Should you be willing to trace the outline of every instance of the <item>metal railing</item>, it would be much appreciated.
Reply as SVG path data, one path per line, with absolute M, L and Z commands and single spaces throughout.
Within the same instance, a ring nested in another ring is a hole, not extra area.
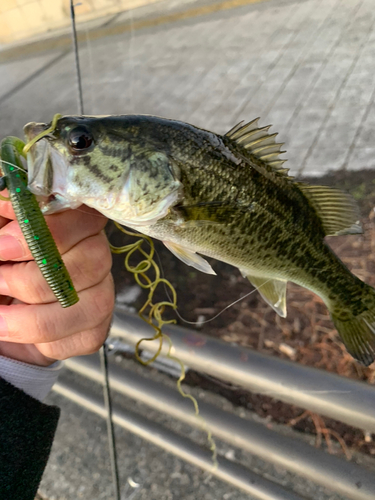
M 190 367 L 241 386 L 255 392 L 274 396 L 278 399 L 315 411 L 369 431 L 375 431 L 375 390 L 369 385 L 275 358 L 246 349 L 235 347 L 186 329 L 167 325 L 164 330 L 171 338 L 173 345 L 173 354 Z M 258 423 L 240 418 L 200 401 L 200 412 L 215 436 L 305 478 L 355 500 L 373 500 L 375 496 L 375 473 L 356 464 L 328 454 L 296 439 L 284 436 Z M 212 470 L 212 462 L 209 452 L 204 452 L 195 444 L 140 416 L 131 415 L 115 409 L 113 421 L 182 458 L 195 464 L 251 494 L 255 498 L 271 500 L 301 498 L 277 484 L 220 457 L 217 471 Z M 193 426 L 200 425 L 193 412 L 190 404 L 175 391 L 129 371 L 110 364 L 109 371 L 110 384 L 112 389 Z M 152 336 L 153 330 L 139 318 L 127 315 L 118 310 L 115 314 L 110 336 L 120 338 L 128 344 L 135 345 L 141 338 Z M 96 355 L 68 360 L 66 364 L 68 368 L 94 381 L 102 382 L 99 361 Z M 57 383 L 55 390 L 101 415 L 106 414 L 103 405 L 92 395 L 88 395 L 67 384 Z M 153 343 L 144 343 L 141 348 L 155 350 Z

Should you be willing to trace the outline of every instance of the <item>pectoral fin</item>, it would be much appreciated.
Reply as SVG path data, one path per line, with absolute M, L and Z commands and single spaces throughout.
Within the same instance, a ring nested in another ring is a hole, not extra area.
M 266 302 L 282 317 L 286 317 L 287 313 L 286 306 L 286 287 L 287 281 L 259 277 L 257 276 L 252 276 L 242 271 L 242 274 L 249 279 L 249 280 L 258 291 Z
M 187 249 L 184 247 L 172 242 L 167 241 L 163 241 L 164 245 L 178 258 L 183 262 L 188 265 L 193 267 L 202 272 L 213 275 L 217 275 L 215 272 L 210 265 L 204 258 L 192 251 Z

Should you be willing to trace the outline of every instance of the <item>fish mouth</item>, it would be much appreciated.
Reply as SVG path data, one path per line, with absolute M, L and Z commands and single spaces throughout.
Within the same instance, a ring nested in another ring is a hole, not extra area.
M 41 138 L 31 146 L 27 153 L 28 183 L 28 189 L 36 196 L 43 213 L 48 214 L 73 208 L 76 208 L 82 204 L 70 198 L 68 192 L 68 165 L 66 159 L 60 151 L 53 146 L 51 135 Z M 48 129 L 48 125 L 43 123 L 37 123 L 31 122 L 24 126 L 24 132 L 27 140 L 30 141 L 42 132 Z
M 51 188 L 52 166 L 50 160 L 50 145 L 46 139 L 43 138 L 34 143 L 27 153 L 28 181 L 28 189 L 34 194 L 40 196 L 48 197 L 51 192 Z M 47 124 L 31 122 L 24 126 L 24 132 L 27 142 L 30 142 L 42 132 L 47 130 Z
M 48 125 L 44 123 L 28 122 L 23 128 L 24 133 L 27 140 L 27 141 L 31 141 L 33 139 L 42 132 L 48 129 Z

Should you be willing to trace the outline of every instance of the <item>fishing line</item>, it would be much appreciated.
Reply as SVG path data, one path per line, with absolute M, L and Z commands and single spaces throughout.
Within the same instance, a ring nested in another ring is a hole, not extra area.
M 102 372 L 104 376 L 104 382 L 103 389 L 105 404 L 107 411 L 107 429 L 109 448 L 111 460 L 111 464 L 116 464 L 116 467 L 111 467 L 114 490 L 116 500 L 121 498 L 119 478 L 117 467 L 117 455 L 115 437 L 115 433 L 112 416 L 112 402 L 109 384 L 108 371 L 108 360 L 107 351 L 109 348 L 105 342 L 99 352 Z
M 132 109 L 134 105 L 134 64 L 133 60 L 134 46 L 134 23 L 133 10 L 129 8 L 130 26 L 130 40 L 129 44 L 128 53 L 130 64 L 131 69 L 130 80 L 130 93 L 129 91 L 130 104 L 129 109 Z
M 112 414 L 112 402 L 109 384 L 108 368 L 108 364 L 106 344 L 104 343 L 100 350 L 101 363 L 103 376 L 104 377 L 103 390 L 104 400 L 107 413 L 107 428 L 109 444 L 110 458 L 113 483 L 114 493 L 116 500 L 121 500 L 120 485 L 120 481 L 118 469 L 118 463 L 116 449 L 116 444 Z M 73 43 L 74 48 L 76 72 L 78 86 L 79 100 L 79 110 L 81 115 L 84 115 L 82 84 L 79 60 L 78 46 L 77 39 L 75 19 L 75 12 L 73 0 L 70 0 L 70 7 Z M 51 125 L 55 124 L 57 120 L 55 122 L 56 114 Z
M 82 213 L 95 217 L 104 219 L 105 218 L 106 218 L 103 214 L 99 213 L 93 213 L 86 210 L 82 209 L 78 207 L 79 208 L 74 209 L 74 210 L 79 212 Z M 90 208 L 89 206 L 88 208 Z
M 26 172 L 26 170 L 25 168 L 21 168 L 21 166 L 15 164 L 5 160 L 4 161 L 1 157 L 0 159 L 0 163 L 3 163 L 8 165 L 14 167 L 15 170 L 17 170 L 21 171 Z
M 92 82 L 94 78 L 93 79 L 94 71 L 93 60 L 91 47 L 91 43 L 89 35 L 89 30 L 86 24 L 85 26 L 85 30 L 86 46 L 88 55 L 90 74 L 90 81 L 91 107 L 90 114 L 95 114 L 95 103 L 96 101 L 94 97 L 94 91 Z
M 242 297 L 241 297 L 229 304 L 225 307 L 218 313 L 214 316 L 204 321 L 197 321 L 195 322 L 184 319 L 177 310 L 175 311 L 180 320 L 188 324 L 195 325 L 201 325 L 205 324 L 214 320 L 227 310 L 239 302 L 251 295 L 257 291 L 258 291 L 258 288 L 254 288 L 256 289 L 252 290 L 246 294 Z M 263 286 L 272 280 L 271 279 L 262 284 L 262 286 Z
M 214 320 L 222 314 L 228 309 L 235 305 L 237 303 L 243 300 L 257 291 L 263 286 L 273 280 L 271 278 L 263 283 L 260 287 L 254 287 L 255 289 L 249 292 L 243 296 L 230 303 L 215 315 L 212 317 L 204 321 L 189 321 L 182 317 L 178 310 L 178 304 L 174 311 L 174 312 L 181 321 L 187 324 L 194 325 L 202 325 L 210 322 Z M 160 256 L 155 248 L 154 251 L 158 260 L 159 266 L 161 270 L 161 274 L 164 279 L 165 277 L 164 271 Z M 164 283 L 164 290 L 166 294 L 169 301 L 172 300 L 169 294 L 168 289 Z
M 25 169 L 21 169 L 21 167 L 15 164 L 2 159 L 1 157 L 0 159 L 0 164 L 3 163 L 14 168 L 16 170 L 18 170 L 26 172 L 26 170 Z M 10 201 L 10 197 L 6 197 L 2 195 L 0 195 L 0 201 Z M 3 180 L 5 179 L 1 178 L 1 183 L 0 187 L 2 187 L 2 183 L 5 181 Z M 1 170 L 3 170 L 2 168 Z
M 162 317 L 165 307 L 177 308 L 177 297 L 174 288 L 168 281 L 160 276 L 160 270 L 153 259 L 154 249 L 154 244 L 147 236 L 135 234 L 127 231 L 115 222 L 116 227 L 126 234 L 141 238 L 134 243 L 123 247 L 117 248 L 110 245 L 112 252 L 117 253 L 126 252 L 125 266 L 128 271 L 132 272 L 138 285 L 149 290 L 148 299 L 139 312 L 140 317 L 156 331 L 152 339 L 141 339 L 135 346 L 135 356 L 142 365 L 147 365 L 153 362 L 161 351 L 164 339 L 168 344 L 167 357 L 177 363 L 180 367 L 180 376 L 177 382 L 177 389 L 182 397 L 190 399 L 193 404 L 196 418 L 200 420 L 202 430 L 206 432 L 207 438 L 211 452 L 214 467 L 218 467 L 216 445 L 206 421 L 199 413 L 198 403 L 195 397 L 185 392 L 181 385 L 185 377 L 185 368 L 182 362 L 177 357 L 172 355 L 172 343 L 169 337 L 160 331 L 163 325 L 175 322 L 175 320 L 165 321 Z M 120 487 L 115 437 L 112 414 L 112 405 L 108 374 L 107 348 L 105 343 L 100 350 L 102 370 L 104 377 L 103 391 L 107 415 L 107 429 L 109 442 L 111 466 L 115 496 L 116 500 L 120 500 Z M 71 11 L 74 47 L 75 51 L 77 79 L 79 83 L 78 87 L 80 94 L 80 111 L 83 115 L 83 104 L 81 78 L 79 67 L 78 50 L 75 27 L 75 20 L 73 0 L 71 0 Z M 139 354 L 140 344 L 144 341 L 152 341 L 158 340 L 159 344 L 156 354 L 150 359 L 146 361 L 142 360 Z M 169 287 L 173 299 L 152 304 L 153 294 L 160 282 Z M 145 259 L 139 262 L 137 266 L 130 266 L 129 261 L 130 257 L 136 251 L 140 252 Z M 150 249 L 149 255 L 140 247 L 144 241 L 148 242 Z M 155 273 L 155 279 L 151 280 L 146 273 L 151 267 Z M 56 114 L 50 128 L 54 128 L 58 119 Z M 148 319 L 143 313 L 149 308 Z M 48 133 L 53 132 L 48 128 Z M 155 319 L 157 325 L 153 324 Z
M 72 38 L 74 51 L 77 81 L 78 91 L 78 102 L 80 115 L 84 115 L 84 113 L 82 83 L 79 57 L 77 35 L 76 29 L 75 14 L 75 8 L 74 1 L 70 0 L 71 27 Z
M 260 287 L 258 287 L 232 302 L 225 307 L 214 316 L 204 321 L 189 321 L 182 317 L 178 310 L 178 306 L 174 311 L 175 313 L 181 321 L 187 324 L 195 325 L 202 325 L 210 322 L 214 320 L 222 314 L 228 309 L 233 306 L 237 303 L 243 300 L 254 293 L 259 290 Z M 164 272 L 161 260 L 159 254 L 155 248 L 155 251 L 159 264 L 161 271 L 162 276 L 165 277 Z M 167 296 L 168 300 L 171 300 L 168 290 L 166 286 L 163 287 Z M 273 280 L 269 279 L 260 286 L 263 286 Z

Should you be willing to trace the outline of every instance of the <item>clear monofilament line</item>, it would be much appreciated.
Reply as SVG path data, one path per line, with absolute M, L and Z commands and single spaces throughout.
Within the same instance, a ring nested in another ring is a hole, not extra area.
M 116 443 L 112 415 L 112 402 L 108 376 L 108 362 L 106 345 L 104 344 L 100 350 L 100 354 L 102 362 L 103 386 L 103 393 L 107 414 L 107 428 L 109 444 L 109 449 L 113 482 L 114 494 L 115 500 L 121 500 L 120 481 L 119 479 L 118 464 L 116 449 Z M 73 0 L 70 0 L 70 8 L 73 46 L 75 58 L 75 63 L 78 93 L 78 105 L 80 115 L 84 115 L 84 108 L 82 82 L 80 66 L 78 45 L 75 18 L 75 10 Z
M 77 36 L 76 28 L 75 15 L 75 10 L 74 1 L 70 0 L 71 25 L 72 31 L 72 36 L 73 46 L 75 57 L 76 74 L 77 78 L 78 95 L 78 99 L 79 111 L 80 115 L 84 115 L 83 93 L 82 86 L 82 80 L 81 76 L 79 56 Z

